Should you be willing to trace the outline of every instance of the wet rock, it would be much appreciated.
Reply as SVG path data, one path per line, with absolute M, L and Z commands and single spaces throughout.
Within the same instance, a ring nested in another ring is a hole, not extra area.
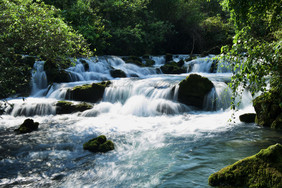
M 123 78 L 127 77 L 124 71 L 123 71 L 119 69 L 113 69 L 115 70 L 110 70 L 110 73 L 113 78 Z
M 218 64 L 218 60 L 213 60 L 210 70 L 210 73 L 216 73 L 217 72 Z
M 254 107 L 257 115 L 255 121 L 255 123 L 261 126 L 272 127 L 270 128 L 277 129 L 282 129 L 282 108 L 281 103 L 282 105 L 281 93 L 277 91 L 272 90 L 272 91 L 266 93 L 256 98 L 253 102 Z
M 145 59 L 145 66 L 148 67 L 153 67 L 151 66 L 155 65 L 155 61 L 151 59 Z
M 69 66 L 70 66 L 71 62 L 66 60 L 65 61 L 61 60 L 59 64 L 59 62 L 51 61 L 53 60 L 49 60 L 44 63 L 44 69 L 45 71 L 47 76 L 48 84 L 57 83 L 59 83 L 70 82 L 71 80 L 70 76 L 68 72 L 64 70 L 63 69 Z M 60 67 L 59 65 L 60 64 L 64 67 Z
M 83 64 L 84 68 L 84 69 L 86 72 L 89 71 L 89 64 L 83 59 L 82 59 L 79 61 Z
M 172 54 L 168 53 L 165 55 L 165 61 L 168 62 L 173 61 L 173 57 Z
M 277 144 L 271 146 L 266 149 L 261 150 L 258 154 L 248 157 L 237 162 L 232 165 L 228 166 L 213 174 L 209 178 L 209 183 L 211 186 L 240 187 L 282 187 L 282 144 Z
M 39 124 L 38 122 L 34 122 L 34 120 L 30 119 L 26 119 L 20 126 L 18 129 L 15 129 L 15 132 L 22 134 L 27 133 L 29 133 L 38 129 Z
M 82 101 L 86 102 L 90 102 L 95 103 L 101 100 L 102 98 L 106 87 L 107 87 L 112 83 L 109 81 L 105 82 L 88 84 L 80 86 L 77 86 L 71 89 L 68 89 L 66 96 L 66 99 L 71 100 Z
M 255 121 L 256 114 L 254 113 L 245 113 L 247 114 L 243 114 L 239 116 L 240 121 L 246 123 L 254 123 Z
M 140 57 L 134 56 L 130 56 L 128 57 L 124 57 L 123 60 L 127 63 L 129 63 L 134 64 L 138 66 L 142 67 L 145 65 L 142 63 L 142 59 Z
M 107 140 L 106 136 L 102 135 L 95 138 L 94 138 L 83 144 L 83 148 L 84 150 L 88 150 L 92 152 L 107 152 L 113 150 L 114 150 L 114 143 L 112 142 L 113 141 Z
M 186 68 L 182 67 L 179 66 L 178 63 L 174 62 L 170 62 L 168 63 L 167 63 L 164 65 L 160 67 L 161 71 L 165 74 L 177 74 L 186 73 Z
M 81 103 L 75 105 L 74 103 L 67 101 L 58 101 L 56 104 L 56 114 L 69 114 L 77 112 L 80 112 L 91 109 L 93 106 L 93 105 L 86 103 L 85 102 Z
M 187 105 L 194 106 L 201 109 L 203 108 L 203 104 L 205 96 L 209 93 L 214 86 L 212 82 L 207 78 L 196 74 L 192 74 L 188 76 L 187 76 L 185 80 L 183 80 L 179 83 L 178 100 L 180 102 Z

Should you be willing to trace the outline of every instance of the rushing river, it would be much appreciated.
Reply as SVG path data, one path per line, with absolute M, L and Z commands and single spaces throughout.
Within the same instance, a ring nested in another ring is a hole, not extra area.
M 254 154 L 263 148 L 281 141 L 282 133 L 250 124 L 240 123 L 237 117 L 234 123 L 229 123 L 232 113 L 229 109 L 230 101 L 230 93 L 226 84 L 230 79 L 231 74 L 225 66 L 218 66 L 216 73 L 209 73 L 212 60 L 205 58 L 185 62 L 185 66 L 193 72 L 209 78 L 215 84 L 215 89 L 210 93 L 205 102 L 205 111 L 199 111 L 177 102 L 177 88 L 173 94 L 169 91 L 189 74 L 173 75 L 162 74 L 157 70 L 164 62 L 164 56 L 150 57 L 156 62 L 154 67 L 148 68 L 124 63 L 121 58 L 108 56 L 97 59 L 84 60 L 89 64 L 89 70 L 85 71 L 82 63 L 78 62 L 76 66 L 68 69 L 73 81 L 69 83 L 55 84 L 51 87 L 47 88 L 46 74 L 42 68 L 43 62 L 37 62 L 35 66 L 36 71 L 33 76 L 33 87 L 32 96 L 24 99 L 11 99 L 7 102 L 14 104 L 13 108 L 8 115 L 2 115 L 0 121 L 0 187 L 137 187 L 209 187 L 208 182 L 209 175 L 238 160 Z M 106 89 L 102 101 L 94 105 L 93 109 L 73 114 L 56 115 L 55 102 L 64 99 L 67 89 L 75 86 L 103 80 L 112 80 L 112 85 Z M 107 153 L 93 153 L 83 150 L 82 146 L 85 141 L 102 134 L 115 143 L 115 150 Z M 40 123 L 38 131 L 26 134 L 15 134 L 14 131 L 28 116 Z M 249 93 L 245 91 L 240 109 L 235 116 L 248 112 L 254 112 L 251 102 L 252 98 Z M 110 76 L 109 71 L 112 67 L 124 71 L 128 77 L 115 79 Z M 174 56 L 174 60 L 185 59 L 186 55 Z M 217 100 L 216 105 L 211 101 Z

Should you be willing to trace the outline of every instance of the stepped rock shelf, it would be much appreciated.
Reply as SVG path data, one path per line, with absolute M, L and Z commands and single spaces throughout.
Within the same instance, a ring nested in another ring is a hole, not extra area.
M 238 121 L 228 126 L 228 121 L 233 113 L 229 109 L 231 101 L 231 92 L 227 85 L 230 81 L 232 70 L 229 69 L 228 62 L 214 61 L 213 56 L 205 57 L 166 54 L 162 56 L 123 57 L 111 56 L 104 56 L 89 58 L 70 59 L 70 67 L 57 67 L 51 62 L 36 61 L 32 73 L 32 91 L 29 97 L 8 99 L 7 105 L 2 104 L 3 110 L 0 123 L 0 187 L 161 187 L 209 187 L 208 179 L 210 175 L 223 167 L 233 163 L 238 160 L 256 153 L 261 149 L 277 143 L 281 143 L 281 132 L 270 129 L 264 129 L 252 123 L 242 123 Z M 13 132 L 27 119 L 32 119 L 40 124 L 35 132 L 20 134 Z M 251 94 L 245 90 L 239 112 L 241 114 L 254 113 Z M 259 104 L 258 109 L 265 109 L 269 110 L 277 108 L 275 104 Z M 275 114 L 270 114 L 275 123 L 279 122 Z M 53 72 L 54 68 L 59 70 Z

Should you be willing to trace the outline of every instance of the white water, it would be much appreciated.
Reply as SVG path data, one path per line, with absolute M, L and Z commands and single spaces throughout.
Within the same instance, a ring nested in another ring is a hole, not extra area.
M 79 61 L 76 67 L 68 69 L 72 76 L 73 80 L 78 82 L 55 84 L 49 89 L 43 83 L 34 81 L 44 78 L 44 72 L 40 68 L 34 76 L 33 83 L 37 89 L 33 90 L 33 97 L 9 100 L 14 106 L 9 115 L 3 115 L 0 124 L 0 186 L 7 187 L 19 187 L 23 186 L 34 187 L 194 187 L 208 187 L 207 182 L 209 175 L 217 170 L 242 158 L 256 153 L 260 149 L 276 142 L 282 134 L 268 130 L 264 130 L 252 124 L 243 124 L 238 121 L 234 124 L 229 124 L 228 121 L 232 113 L 228 108 L 230 101 L 230 93 L 226 84 L 230 79 L 230 72 L 213 74 L 202 71 L 197 73 L 209 78 L 214 83 L 215 88 L 206 98 L 205 104 L 206 111 L 196 111 L 192 108 L 177 102 L 177 86 L 173 93 L 172 88 L 189 74 L 169 75 L 158 74 L 155 68 L 143 68 L 124 63 L 119 57 L 102 57 L 95 63 L 96 59 L 87 60 L 90 71 L 86 72 Z M 98 82 L 109 78 L 113 83 L 106 90 L 102 101 L 89 110 L 75 114 L 55 115 L 55 102 L 64 98 L 67 88 L 88 83 Z M 92 138 L 101 134 L 105 135 L 115 143 L 115 150 L 107 153 L 94 154 L 82 149 L 82 144 Z M 13 131 L 27 118 L 24 116 L 30 116 L 40 123 L 38 131 L 23 135 L 16 135 Z M 108 72 L 111 67 L 123 70 L 127 75 L 134 74 L 140 76 L 132 78 L 113 79 Z M 238 114 L 254 111 L 251 105 L 251 95 L 246 91 Z M 150 58 L 157 60 L 155 66 L 158 67 L 164 63 L 164 56 Z M 199 70 L 208 70 L 209 61 L 203 61 Z M 182 56 L 178 56 L 173 59 L 182 58 Z M 192 62 L 185 62 L 186 66 Z

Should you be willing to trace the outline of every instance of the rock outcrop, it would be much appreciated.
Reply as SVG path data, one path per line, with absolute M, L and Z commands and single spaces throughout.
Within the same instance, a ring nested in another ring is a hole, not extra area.
M 258 154 L 248 157 L 237 162 L 232 165 L 228 166 L 213 174 L 209 178 L 209 183 L 211 186 L 228 187 L 258 187 L 262 188 L 267 187 L 282 187 L 282 144 L 277 144 L 271 146 L 266 149 L 261 150 Z
M 96 103 L 102 99 L 106 87 L 107 87 L 112 83 L 109 81 L 106 82 L 96 83 L 88 84 L 80 86 L 77 86 L 71 89 L 68 89 L 66 96 L 66 99 L 71 100 L 80 101 Z
M 88 150 L 92 152 L 107 152 L 113 150 L 114 150 L 114 143 L 112 142 L 113 141 L 107 140 L 106 136 L 102 135 L 95 138 L 94 138 L 83 144 L 83 148 L 84 150 Z
M 34 120 L 30 119 L 26 119 L 20 126 L 18 129 L 15 129 L 15 133 L 16 132 L 20 134 L 29 133 L 38 129 L 39 124 L 38 122 L 34 122 Z
M 246 123 L 254 123 L 255 121 L 256 114 L 254 113 L 245 113 L 247 114 L 243 114 L 239 116 L 240 121 Z
M 164 65 L 160 67 L 161 71 L 165 74 L 178 74 L 185 73 L 187 72 L 186 68 L 182 67 L 181 63 L 179 64 L 175 62 L 171 61 L 173 62 L 169 62 Z
M 185 80 L 183 80 L 179 83 L 178 100 L 180 102 L 187 105 L 194 106 L 201 109 L 203 108 L 204 99 L 205 97 L 211 90 L 214 86 L 212 82 L 207 78 L 196 74 L 192 74 L 188 76 L 187 76 Z
M 75 104 L 71 102 L 67 101 L 58 101 L 56 104 L 56 114 L 69 114 L 77 112 L 81 112 L 92 108 L 93 106 L 93 105 L 83 102 L 84 103 Z
M 112 69 L 114 70 L 110 70 L 110 73 L 113 78 L 123 78 L 127 77 L 125 72 L 119 69 Z
M 282 129 L 282 102 L 281 93 L 277 91 L 270 91 L 256 98 L 253 102 L 254 107 L 257 115 L 255 121 L 257 125 L 263 126 L 270 127 L 274 129 Z

